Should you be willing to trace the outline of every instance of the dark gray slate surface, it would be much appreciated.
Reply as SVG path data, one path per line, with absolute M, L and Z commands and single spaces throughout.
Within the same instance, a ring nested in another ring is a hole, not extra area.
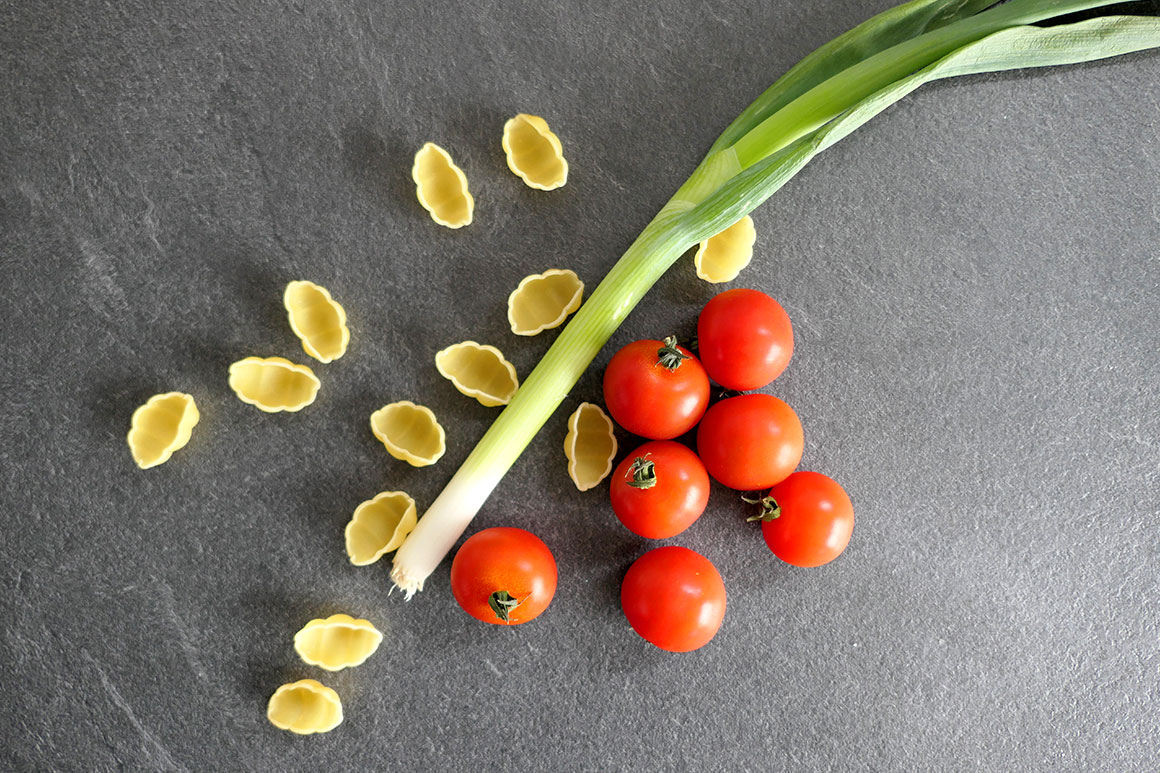
M 737 284 L 769 291 L 791 312 L 798 340 L 792 367 L 771 389 L 798 409 L 807 431 L 805 464 L 845 483 L 859 517 L 849 551 L 826 569 L 792 570 L 771 557 L 739 504 L 718 488 L 707 516 L 673 542 L 704 552 L 722 571 L 730 592 L 726 623 L 712 646 L 685 656 L 664 655 L 635 637 L 618 608 L 619 577 L 646 545 L 615 523 L 602 488 L 579 496 L 565 477 L 561 446 L 567 409 L 599 395 L 599 373 L 616 345 L 687 328 L 713 291 L 682 261 L 640 306 L 517 465 L 476 523 L 530 527 L 556 551 L 560 591 L 546 616 L 517 630 L 478 625 L 453 605 L 445 563 L 412 603 L 388 594 L 385 566 L 352 568 L 342 552 L 341 530 L 355 504 L 380 490 L 402 488 L 428 504 L 495 413 L 458 395 L 431 366 L 435 350 L 467 336 L 499 345 L 525 375 L 554 336 L 518 340 L 506 330 L 504 299 L 522 275 L 562 264 L 594 285 L 728 121 L 771 80 L 814 47 L 886 5 L 882 0 L 708 4 L 284 2 L 161 3 L 5 2 L 0 10 L 0 229 L 2 610 L 0 768 L 7 770 L 783 770 L 1149 770 L 1156 764 L 1158 668 L 1160 225 L 1160 58 L 1146 54 L 1079 68 L 965 80 L 924 89 L 818 160 L 757 213 L 757 259 Z M 251 353 L 306 359 L 284 321 L 279 293 L 295 277 L 324 283 L 348 308 L 354 341 L 342 361 L 316 368 L 324 383 L 318 403 L 298 415 L 262 415 L 227 391 L 227 364 Z M 123 442 L 132 410 L 152 392 L 189 390 L 204 416 L 190 445 L 160 469 L 137 471 Z M 478 200 L 477 223 L 459 233 L 436 228 L 412 197 L 410 154 L 426 139 L 445 144 L 466 169 Z M 381 652 L 359 669 L 328 676 L 295 660 L 290 637 L 309 618 L 341 610 L 370 617 L 387 633 Z M 574 171 L 565 190 L 531 192 L 506 170 L 498 142 L 503 119 L 520 110 L 544 114 L 562 138 Z M 370 411 L 405 397 L 429 403 L 449 427 L 449 453 L 437 466 L 417 471 L 388 457 L 365 427 Z M 318 676 L 342 693 L 348 720 L 327 737 L 295 738 L 266 724 L 264 702 L 282 681 Z

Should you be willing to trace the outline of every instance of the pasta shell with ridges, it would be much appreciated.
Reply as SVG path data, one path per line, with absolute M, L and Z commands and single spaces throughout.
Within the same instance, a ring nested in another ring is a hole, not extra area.
M 356 509 L 345 530 L 345 545 L 351 563 L 358 566 L 376 563 L 383 555 L 399 548 L 417 522 L 417 510 L 414 500 L 403 491 L 381 492 L 372 499 L 362 502 Z
M 514 366 L 508 362 L 497 348 L 472 341 L 465 341 L 440 350 L 435 357 L 436 369 L 463 394 L 473 398 L 486 407 L 507 405 L 518 390 L 519 382 Z
M 296 364 L 282 357 L 249 357 L 232 364 L 229 369 L 229 385 L 241 401 L 252 405 L 265 412 L 297 412 L 315 400 L 321 382 L 308 366 Z
M 328 732 L 338 726 L 343 720 L 342 704 L 338 694 L 332 689 L 312 679 L 305 679 L 280 686 L 270 698 L 267 707 L 267 719 L 280 729 L 303 735 Z
M 372 414 L 370 422 L 373 433 L 383 444 L 391 455 L 416 467 L 428 466 L 436 462 L 445 453 L 445 432 L 430 409 L 409 401 L 401 401 L 384 406 Z
M 611 420 L 599 406 L 584 401 L 568 419 L 568 430 L 564 443 L 564 449 L 568 462 L 568 473 L 578 490 L 585 491 L 598 485 L 612 470 L 618 446 Z
M 550 191 L 564 186 L 567 182 L 568 164 L 564 157 L 560 140 L 550 129 L 546 121 L 537 115 L 519 114 L 505 122 L 502 143 L 509 168 L 530 187 L 544 191 Z
M 694 262 L 698 277 L 710 283 L 721 283 L 731 281 L 751 262 L 756 235 L 753 221 L 749 216 L 745 216 L 727 229 L 700 243 L 694 257 Z
M 508 319 L 513 333 L 524 336 L 532 336 L 561 325 L 568 316 L 580 307 L 585 285 L 574 272 L 566 269 L 551 269 L 542 273 L 530 275 L 524 278 L 508 298 Z
M 327 289 L 312 282 L 299 280 L 290 282 L 285 289 L 283 299 L 291 329 L 300 340 L 307 354 L 323 363 L 328 363 L 342 356 L 346 351 L 350 338 L 350 331 L 346 324 L 346 313 L 342 306 L 335 301 Z
M 473 218 L 474 200 L 468 189 L 467 176 L 453 161 L 449 153 L 438 145 L 428 142 L 416 153 L 412 170 L 412 177 L 416 185 L 416 194 L 419 201 L 436 223 L 455 230 L 470 224 Z
M 193 397 L 187 393 L 171 392 L 152 396 L 145 404 L 136 409 L 131 419 L 131 427 L 126 439 L 132 456 L 140 469 L 147 469 L 164 463 L 177 451 L 188 443 L 193 429 L 198 423 L 200 415 Z
M 349 615 L 339 613 L 324 619 L 313 619 L 294 635 L 294 648 L 304 662 L 332 672 L 360 665 L 378 649 L 383 637 L 373 624 L 364 619 L 355 619 Z

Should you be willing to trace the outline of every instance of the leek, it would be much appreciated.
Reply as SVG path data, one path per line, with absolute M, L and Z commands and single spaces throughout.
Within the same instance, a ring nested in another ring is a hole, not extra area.
M 663 273 L 693 245 L 725 229 L 762 203 L 810 160 L 893 103 L 927 82 L 961 75 L 1085 62 L 1160 46 L 1160 18 L 1148 16 L 1105 16 L 1049 26 L 1034 26 L 1063 16 L 1112 4 L 1116 0 L 1013 0 L 996 6 L 988 0 L 913 0 L 876 16 L 807 56 L 750 105 L 723 133 L 694 172 L 653 219 L 574 316 L 504 410 L 420 520 L 395 557 L 390 578 L 410 598 L 449 552 L 501 479 L 565 397 L 603 345 Z

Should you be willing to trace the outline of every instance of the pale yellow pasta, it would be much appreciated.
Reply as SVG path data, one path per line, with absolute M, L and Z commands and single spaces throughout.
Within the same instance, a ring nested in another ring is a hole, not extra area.
M 599 406 L 584 401 L 568 419 L 568 430 L 564 444 L 564 451 L 567 458 L 569 476 L 580 491 L 585 491 L 596 486 L 611 472 L 618 445 L 614 432 L 612 422 Z
M 567 180 L 568 164 L 564 157 L 560 140 L 551 130 L 543 118 L 527 114 L 519 114 L 505 122 L 502 144 L 509 168 L 529 186 L 538 190 L 549 191 L 565 186 Z
M 127 440 L 132 457 L 141 469 L 146 469 L 165 463 L 172 454 L 187 444 L 200 416 L 193 397 L 187 393 L 171 392 L 153 396 L 133 413 Z
M 491 407 L 508 404 L 518 389 L 519 383 L 514 366 L 506 360 L 498 349 L 489 345 L 481 345 L 474 341 L 465 341 L 445 348 L 435 355 L 436 369 L 463 394 L 474 398 L 485 407 Z
M 255 406 L 265 412 L 297 412 L 313 402 L 321 383 L 308 366 L 296 364 L 280 357 L 249 357 L 232 364 L 229 369 L 229 385 L 241 401 Z
M 336 614 L 324 619 L 312 619 L 294 636 L 294 648 L 304 662 L 332 672 L 360 665 L 378 649 L 383 637 L 373 624 L 364 619 L 357 619 L 345 614 Z
M 405 400 L 384 406 L 372 414 L 370 421 L 373 434 L 382 442 L 391 455 L 416 467 L 434 464 L 445 453 L 445 432 L 429 408 Z
M 345 530 L 345 545 L 351 563 L 359 566 L 373 564 L 386 554 L 399 548 L 408 534 L 413 530 L 417 522 L 417 510 L 414 500 L 403 491 L 381 492 L 370 500 L 362 502 L 356 509 Z
M 280 729 L 303 735 L 330 732 L 344 720 L 341 701 L 336 691 L 312 679 L 304 679 L 296 682 L 285 684 L 278 688 L 268 701 L 267 718 L 274 725 Z
M 530 275 L 524 278 L 510 295 L 508 301 L 508 317 L 512 332 L 518 335 L 531 336 L 558 326 L 581 305 L 584 284 L 572 270 L 551 269 L 543 273 Z
M 449 228 L 455 229 L 471 224 L 473 215 L 474 200 L 468 189 L 467 178 L 463 171 L 455 165 L 447 151 L 434 143 L 428 142 L 416 153 L 411 174 L 416 185 L 416 194 L 422 206 L 428 211 L 435 222 Z
M 753 221 L 749 216 L 745 216 L 727 229 L 700 243 L 694 257 L 694 262 L 698 277 L 710 283 L 721 283 L 731 281 L 751 262 L 756 235 Z
M 300 340 L 307 354 L 324 363 L 328 363 L 342 356 L 346 351 L 350 338 L 345 311 L 331 296 L 327 289 L 308 281 L 292 281 L 286 287 L 283 298 L 291 329 Z

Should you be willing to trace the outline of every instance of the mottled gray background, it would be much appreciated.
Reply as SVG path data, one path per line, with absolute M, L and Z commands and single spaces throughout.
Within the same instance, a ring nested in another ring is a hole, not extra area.
M 683 259 L 641 304 L 487 504 L 476 524 L 526 526 L 552 546 L 560 566 L 559 594 L 542 619 L 512 630 L 479 625 L 453 604 L 446 562 L 412 603 L 388 594 L 386 565 L 352 568 L 342 550 L 342 528 L 358 501 L 400 487 L 428 505 L 496 413 L 457 394 L 431 365 L 435 350 L 469 336 L 501 347 L 525 375 L 555 336 L 521 339 L 507 331 L 505 297 L 524 274 L 571 266 L 593 287 L 728 121 L 800 56 L 888 4 L 883 0 L 634 3 L 126 2 L 8 0 L 0 5 L 0 152 L 2 587 L 0 769 L 31 770 L 1113 770 L 1154 769 L 1160 636 L 1157 618 L 1160 493 L 1160 259 L 1160 58 L 1148 53 L 1090 66 L 965 80 L 927 87 L 824 155 L 757 212 L 757 258 L 735 285 L 759 287 L 782 301 L 796 325 L 796 357 L 772 389 L 797 409 L 806 429 L 805 466 L 841 480 L 856 503 L 857 528 L 847 553 L 825 569 L 793 570 L 774 559 L 730 493 L 717 488 L 707 515 L 675 540 L 712 558 L 730 590 L 726 623 L 710 647 L 679 657 L 650 648 L 628 628 L 617 603 L 621 574 L 649 546 L 619 526 L 607 505 L 607 485 L 579 496 L 565 475 L 561 446 L 567 411 L 598 396 L 601 367 L 618 345 L 688 329 L 713 292 Z M 285 322 L 280 291 L 291 278 L 318 280 L 346 305 L 354 339 L 344 359 L 315 367 L 324 383 L 317 404 L 296 415 L 264 415 L 226 389 L 227 364 L 252 353 L 306 359 Z M 160 469 L 137 471 L 123 442 L 132 410 L 153 392 L 189 390 L 203 413 L 191 444 Z M 387 633 L 381 651 L 361 668 L 328 676 L 297 661 L 290 637 L 309 618 L 341 610 L 369 617 Z M 566 188 L 548 195 L 528 189 L 506 170 L 499 142 L 502 120 L 521 110 L 544 115 L 562 139 L 573 170 Z M 456 233 L 435 226 L 413 198 L 410 155 L 426 139 L 444 144 L 466 170 L 478 203 L 475 224 Z M 408 397 L 431 405 L 449 429 L 449 452 L 437 466 L 415 470 L 387 456 L 365 425 L 375 407 Z M 265 722 L 265 700 L 282 681 L 318 676 L 341 692 L 348 719 L 331 735 L 300 739 Z

